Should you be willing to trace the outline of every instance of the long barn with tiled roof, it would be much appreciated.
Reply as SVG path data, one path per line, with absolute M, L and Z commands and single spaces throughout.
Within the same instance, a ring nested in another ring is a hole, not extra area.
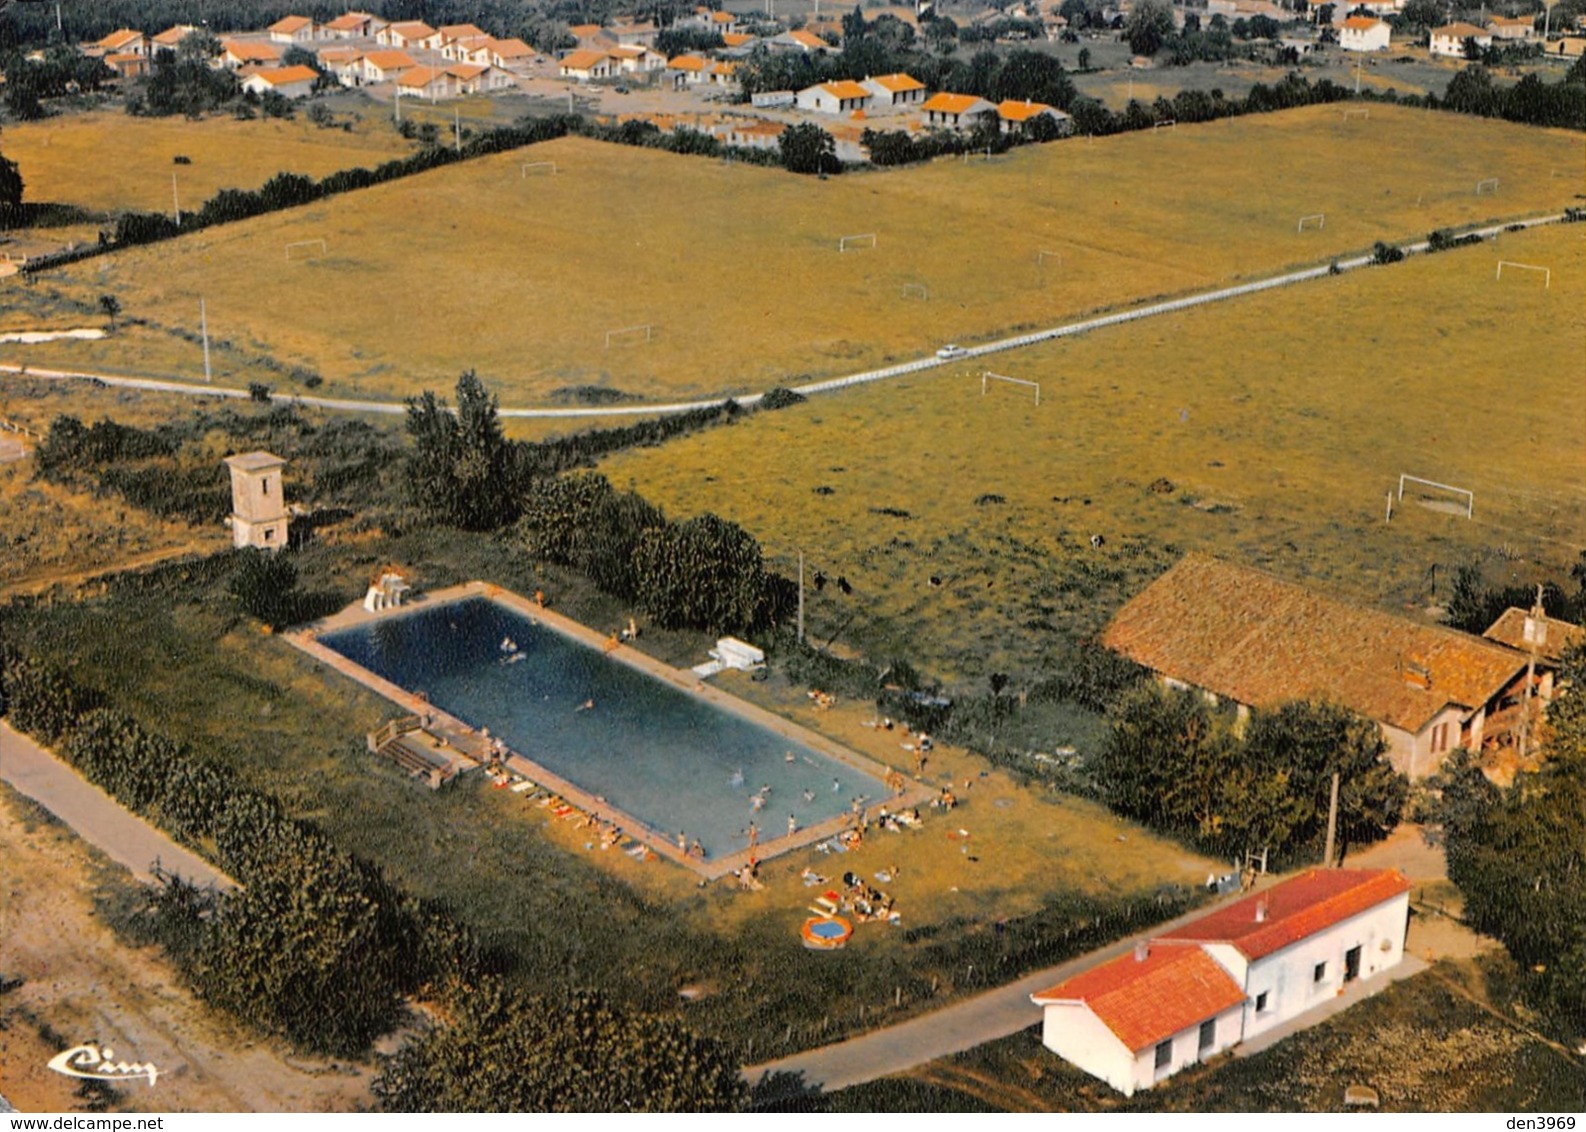
M 1353 605 L 1259 571 L 1198 555 L 1188 555 L 1121 609 L 1102 635 L 1102 644 L 1151 670 L 1170 685 L 1194 687 L 1247 708 L 1271 708 L 1288 701 L 1311 699 L 1334 702 L 1380 724 L 1393 766 L 1416 780 L 1436 772 L 1449 750 L 1508 744 L 1526 679 L 1527 655 L 1494 641 Z

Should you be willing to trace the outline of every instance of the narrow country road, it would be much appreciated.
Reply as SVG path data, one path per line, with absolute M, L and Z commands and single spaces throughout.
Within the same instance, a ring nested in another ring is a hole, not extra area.
M 236 882 L 201 858 L 173 841 L 155 826 L 127 810 L 99 788 L 87 782 L 56 756 L 0 719 L 0 779 L 35 801 L 71 827 L 80 837 L 129 869 L 140 882 L 152 882 L 154 864 L 200 887 L 234 888 Z
M 1321 278 L 1372 265 L 1372 256 L 1360 255 L 1247 283 L 1123 309 L 1117 312 L 964 349 L 952 360 L 931 356 L 882 368 L 792 387 L 795 392 L 807 396 L 939 368 L 1005 351 Z M 46 369 L 0 364 L 0 372 L 47 379 L 96 381 L 109 386 L 187 395 L 247 399 L 253 395 L 246 389 L 172 381 Z M 501 418 L 598 418 L 669 415 L 721 405 L 727 397 L 704 400 L 611 407 L 556 408 L 506 407 L 498 409 Z M 330 410 L 403 415 L 407 411 L 403 402 L 355 400 L 273 393 L 270 400 Z M 1528 227 L 1563 222 L 1563 213 L 1491 225 L 1468 233 L 1488 239 L 1511 227 Z M 1426 251 L 1426 241 L 1396 245 L 1408 255 Z M 750 394 L 732 399 L 747 407 L 757 404 L 764 394 Z

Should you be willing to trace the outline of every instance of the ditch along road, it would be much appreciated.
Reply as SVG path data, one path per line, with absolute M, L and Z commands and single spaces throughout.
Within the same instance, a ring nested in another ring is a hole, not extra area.
M 895 365 L 792 387 L 794 393 L 809 396 L 950 366 L 1006 351 L 1323 278 L 1372 265 L 1372 255 L 1357 255 L 1251 282 L 1134 306 L 1108 314 L 966 348 L 951 358 L 930 356 Z M 122 388 L 195 396 L 251 399 L 250 390 L 204 384 L 47 369 L 3 364 L 0 373 L 54 380 L 87 380 Z M 728 397 L 684 402 L 577 408 L 504 407 L 497 410 L 501 418 L 599 418 L 670 415 L 720 406 Z M 329 410 L 400 415 L 408 411 L 404 402 L 354 400 L 271 393 L 271 401 Z M 1565 222 L 1565 215 L 1560 213 L 1503 222 L 1458 234 L 1490 239 L 1503 231 Z M 1393 245 L 1408 255 L 1426 252 L 1427 241 Z M 745 407 L 755 407 L 765 394 L 752 394 L 730 399 Z

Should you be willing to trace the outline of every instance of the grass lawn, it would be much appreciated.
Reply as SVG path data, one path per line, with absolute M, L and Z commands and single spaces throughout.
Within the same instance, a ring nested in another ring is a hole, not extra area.
M 1574 1111 L 1579 1109 L 1583 1074 L 1579 1064 L 1516 1024 L 1490 1014 L 1455 987 L 1484 982 L 1487 970 L 1508 963 L 1498 956 L 1481 964 L 1444 962 L 1248 1059 L 1229 1056 L 1183 1071 L 1158 1086 L 1128 1099 L 1044 1049 L 1036 1028 L 902 1075 L 814 1100 L 810 1106 L 835 1111 L 1312 1112 L 1343 1112 L 1344 1089 L 1361 1083 L 1377 1090 L 1383 1112 Z M 1499 1012 L 1513 1018 L 1524 1010 L 1483 990 L 1477 997 L 1494 999 Z
M 841 373 L 1018 328 L 1040 326 L 1145 296 L 1193 290 L 1455 225 L 1555 208 L 1569 201 L 1567 183 L 1551 175 L 1579 157 L 1578 137 L 1466 117 L 1374 107 L 1369 122 L 1343 121 L 1339 107 L 1316 107 L 1164 132 L 1032 147 L 990 164 L 948 163 L 813 182 L 778 171 L 565 139 L 77 265 L 47 280 L 82 303 L 115 293 L 128 315 L 150 322 L 105 341 L 28 347 L 38 363 L 197 378 L 201 353 L 173 331 L 193 332 L 200 297 L 225 361 L 258 355 L 324 375 L 325 391 L 393 398 L 451 384 L 459 370 L 474 366 L 509 405 L 550 401 L 557 391 L 592 384 L 652 399 L 754 391 L 809 376 Z M 326 256 L 285 263 L 284 245 L 307 237 L 327 240 Z M 839 255 L 838 236 L 875 232 L 876 248 Z M 605 341 L 608 329 L 650 325 L 653 339 Z M 522 178 L 525 160 L 557 162 L 559 174 Z M 1298 216 L 1325 212 L 1326 229 L 1295 233 Z M 1500 175 L 1502 193 L 1476 197 L 1476 181 Z M 907 284 L 924 284 L 930 298 L 902 297 Z
M 69 204 L 100 213 L 128 210 L 171 211 L 173 174 L 182 211 L 194 211 L 222 188 L 255 189 L 279 172 L 295 172 L 317 178 L 341 169 L 375 165 L 410 152 L 413 146 L 379 118 L 357 123 L 352 130 L 320 129 L 302 117 L 289 121 L 271 119 L 243 121 L 217 116 L 194 122 L 181 118 L 141 118 L 110 110 L 6 125 L 5 155 L 19 165 L 28 201 Z M 189 157 L 192 164 L 174 164 L 177 154 Z
M 754 532 L 778 567 L 791 575 L 802 547 L 810 570 L 849 579 L 852 597 L 831 586 L 810 594 L 811 639 L 831 637 L 872 657 L 907 656 L 948 679 L 980 683 L 989 671 L 1035 673 L 1067 641 L 1099 629 L 1115 609 L 1186 549 L 1216 553 L 1376 604 L 1419 607 L 1448 594 L 1446 567 L 1468 553 L 1504 547 L 1517 581 L 1537 570 L 1561 579 L 1586 539 L 1586 499 L 1578 475 L 1586 459 L 1586 326 L 1586 248 L 1575 225 L 1505 234 L 1496 241 L 997 356 L 997 371 L 1042 382 L 1040 408 L 1027 390 L 995 385 L 986 396 L 970 367 L 857 388 L 652 449 L 623 452 L 603 462 L 605 474 L 682 516 L 711 509 Z M 1405 502 L 1384 525 L 1385 497 L 1403 472 L 1475 490 L 1475 522 Z M 1553 267 L 1551 289 L 1529 276 L 1493 278 L 1498 257 Z

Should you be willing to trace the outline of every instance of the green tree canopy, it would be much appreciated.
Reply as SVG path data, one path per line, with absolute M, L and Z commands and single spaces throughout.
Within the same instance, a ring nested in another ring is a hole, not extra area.
M 835 142 L 830 134 L 812 123 L 801 123 L 789 127 L 780 137 L 779 143 L 782 162 L 787 171 L 803 174 L 825 174 L 841 172 L 841 165 L 836 156 Z
M 458 407 L 454 415 L 430 390 L 408 401 L 407 430 L 415 445 L 408 464 L 408 486 L 414 504 L 445 523 L 467 530 L 491 530 L 515 519 L 519 507 L 513 482 L 511 449 L 500 429 L 497 399 L 489 393 L 471 370 L 460 376 L 456 389 Z
M 452 997 L 459 1004 L 454 1018 L 409 1043 L 402 1051 L 384 1061 L 373 1092 L 386 1111 L 445 1112 L 727 1112 L 741 1109 L 747 1098 L 746 1087 L 731 1053 L 713 1040 L 699 1037 L 676 1019 L 621 1013 L 593 994 L 578 995 L 566 1002 L 543 1001 L 503 987 L 497 980 L 487 979 Z

